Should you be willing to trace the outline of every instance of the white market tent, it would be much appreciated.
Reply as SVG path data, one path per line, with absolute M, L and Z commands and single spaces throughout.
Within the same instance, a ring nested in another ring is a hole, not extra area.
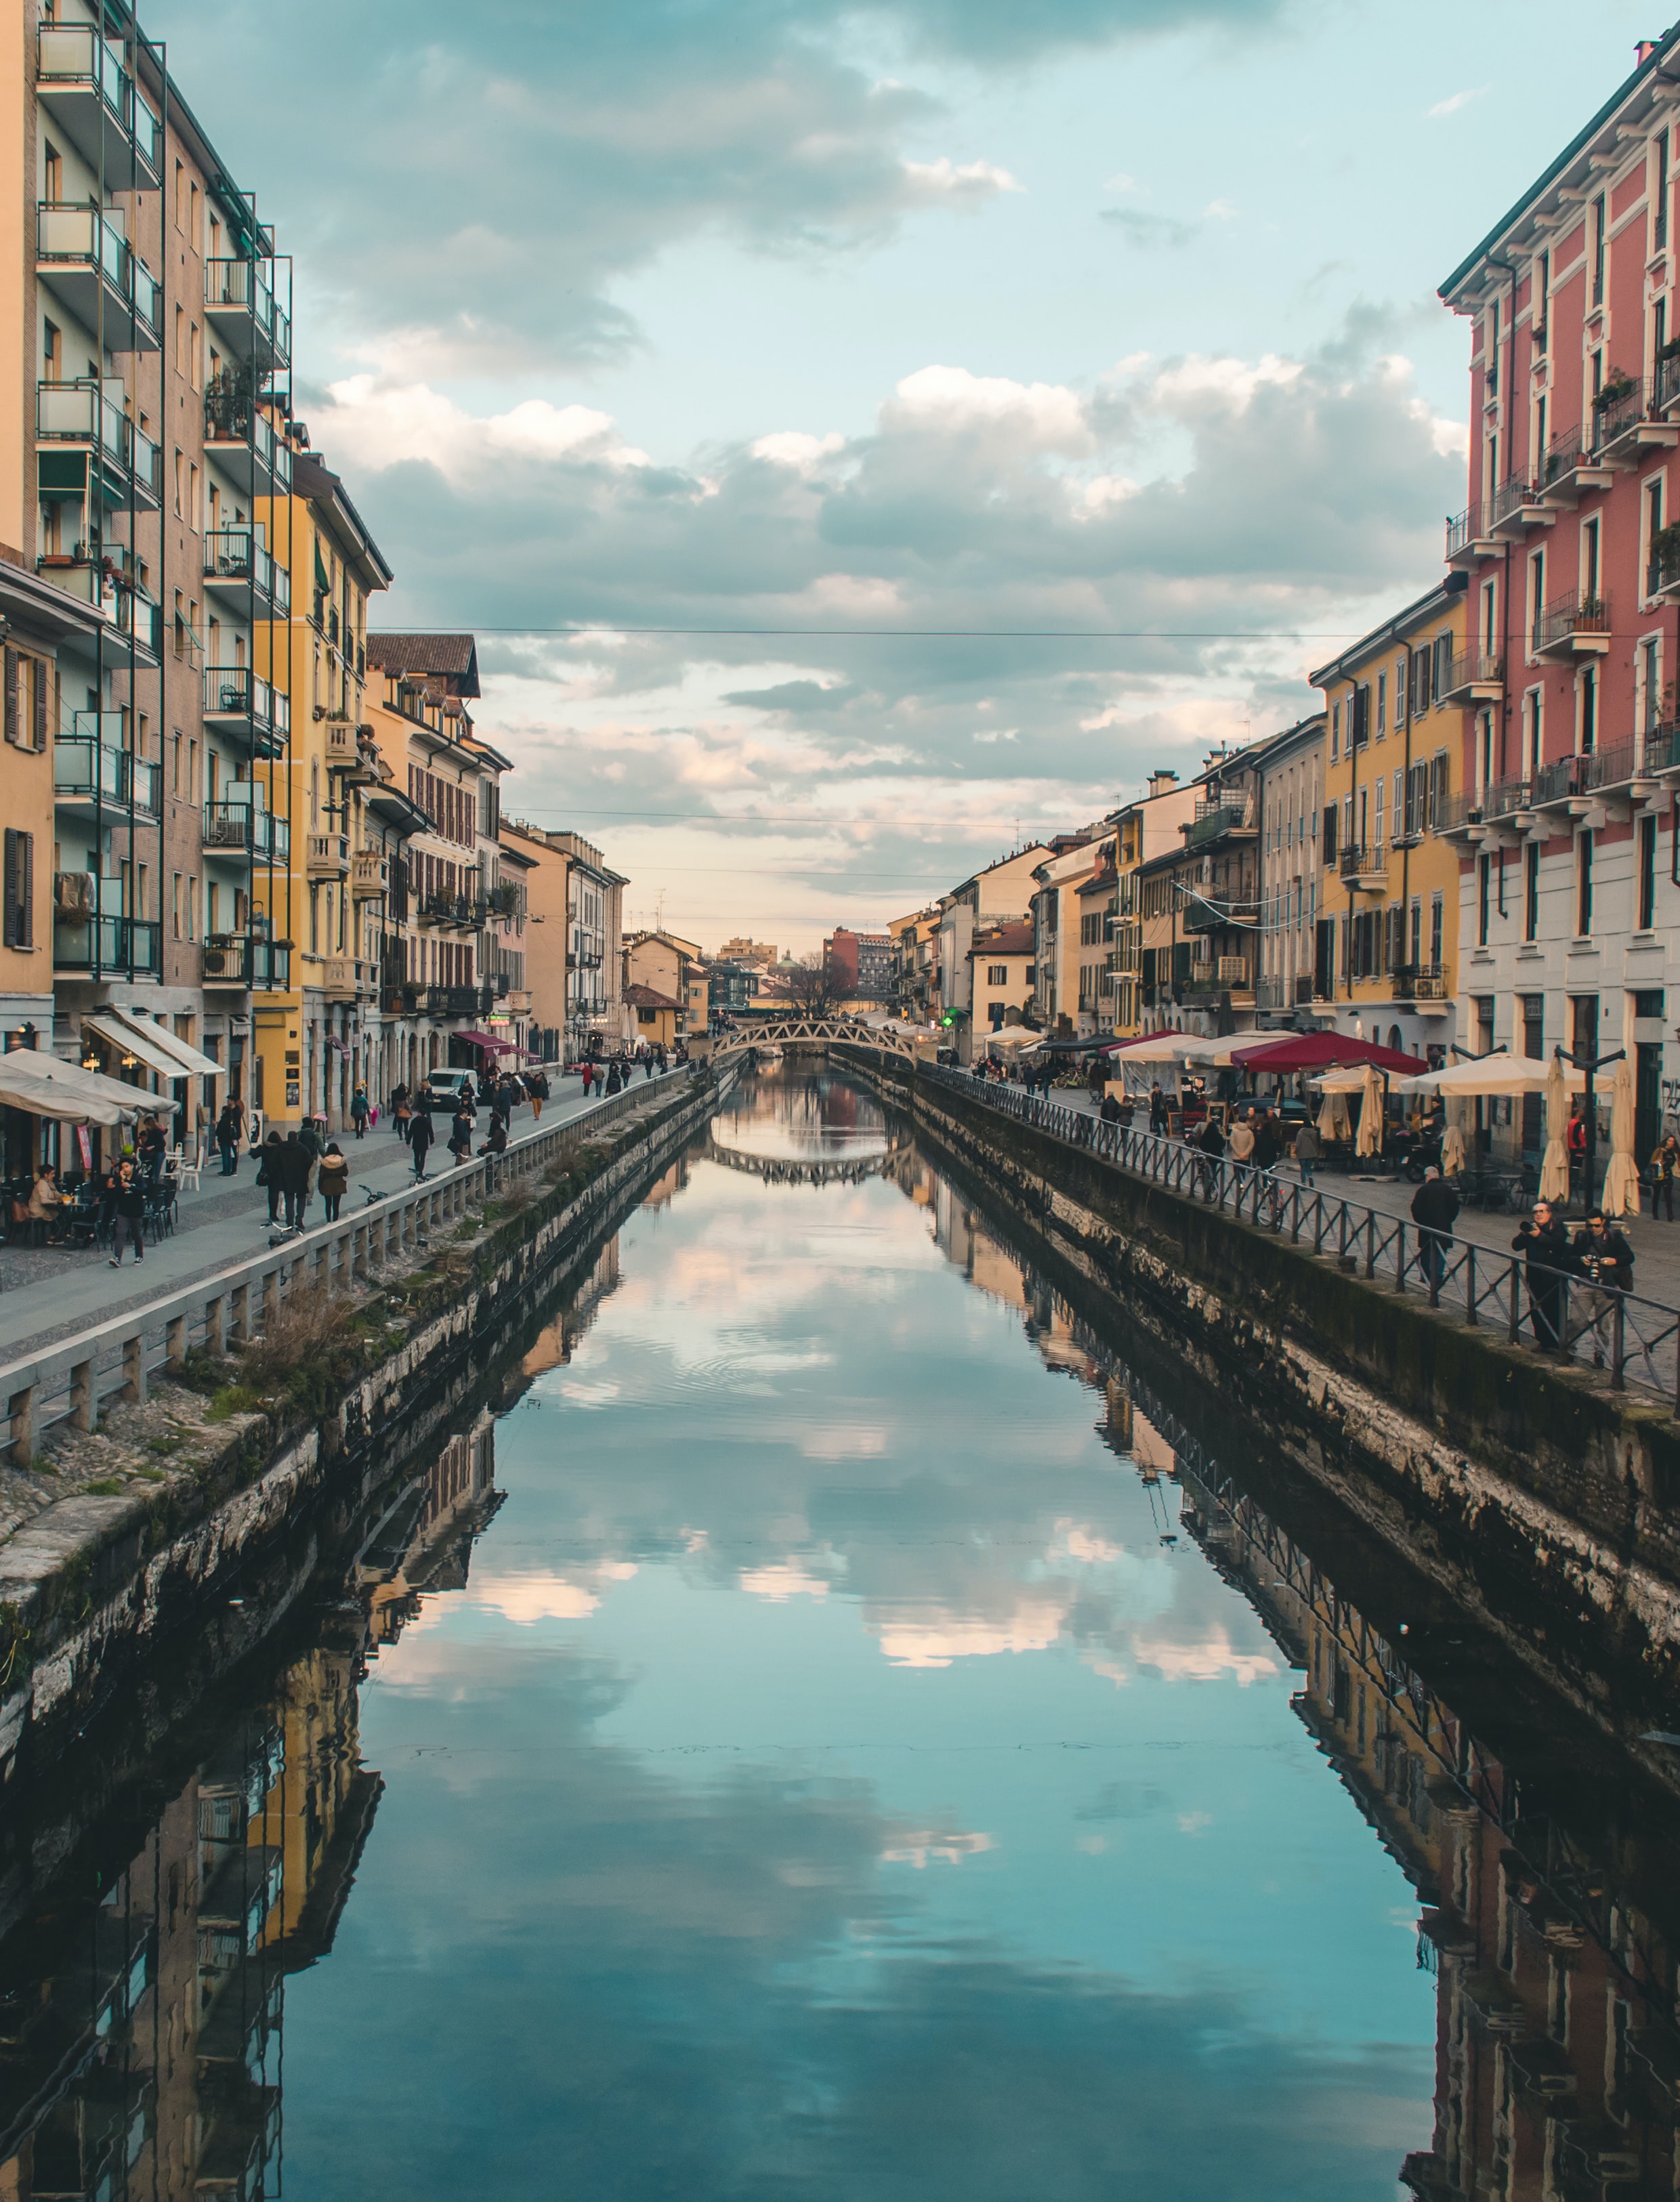
M 1415 1077 L 1393 1080 L 1392 1090 L 1396 1092 L 1439 1093 L 1443 1098 L 1457 1096 L 1467 1098 L 1515 1096 L 1544 1092 L 1553 1070 L 1552 1062 L 1501 1053 L 1458 1063 Z M 1562 1074 L 1567 1091 L 1584 1091 L 1585 1072 L 1565 1062 L 1562 1063 Z
M 164 1116 L 174 1112 L 174 1099 L 151 1095 L 120 1081 L 33 1050 L 22 1049 L 0 1057 L 0 1103 L 58 1122 L 86 1123 L 111 1127 L 145 1110 Z

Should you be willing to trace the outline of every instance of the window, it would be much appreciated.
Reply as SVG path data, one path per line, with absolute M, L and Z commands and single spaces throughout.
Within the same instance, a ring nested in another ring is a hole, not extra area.
M 1376 681 L 1376 731 L 1377 739 L 1383 739 L 1387 731 L 1388 685 L 1386 672 L 1379 672 Z
M 183 162 L 177 160 L 174 165 L 174 202 L 175 225 L 178 230 L 183 227 L 185 220 L 186 194 L 184 188 L 185 172 Z
M 1337 761 L 1340 754 L 1341 724 L 1341 704 L 1338 702 L 1332 706 L 1330 757 L 1332 762 Z
M 1659 557 L 1656 545 L 1663 527 L 1664 498 L 1664 478 L 1659 473 L 1646 485 L 1644 517 L 1648 569 L 1646 594 L 1653 595 L 1666 576 L 1664 563 Z
M 1636 1018 L 1660 1020 L 1665 1015 L 1665 996 L 1663 989 L 1634 991 L 1632 997 L 1632 1014 Z
M 179 798 L 182 793 L 181 780 L 182 737 L 178 729 L 173 735 L 171 752 L 171 794 Z
M 1669 168 L 1669 138 L 1666 131 L 1659 133 L 1653 142 L 1655 171 L 1653 193 L 1653 246 L 1655 252 L 1665 249 L 1668 229 Z
M 1488 945 L 1491 898 L 1492 859 L 1488 854 L 1482 854 L 1477 860 L 1477 875 L 1478 945 L 1485 947 Z
M 987 982 L 991 986 L 1003 986 L 1008 984 L 1009 974 L 1007 964 L 992 964 L 987 966 Z
M 1530 841 L 1524 844 L 1524 937 L 1526 941 L 1534 942 L 1538 938 L 1540 849 L 1538 843 Z
M 186 485 L 186 456 L 179 448 L 174 453 L 174 513 L 176 517 L 182 517 Z
M 1655 730 L 1661 721 L 1660 647 L 1659 639 L 1652 637 L 1642 645 L 1640 653 L 1640 668 L 1642 693 L 1641 700 L 1643 728 L 1648 733 Z
M 1592 754 L 1595 746 L 1597 687 L 1596 668 L 1589 667 L 1580 678 L 1580 752 L 1584 755 Z
M 1326 866 L 1334 867 L 1337 860 L 1337 807 L 1332 803 L 1323 806 L 1323 862 Z
M 1444 945 L 1444 900 L 1441 893 L 1438 891 L 1431 897 L 1430 913 L 1430 947 L 1429 960 L 1432 966 L 1439 969 L 1442 964 Z
M 182 936 L 183 902 L 183 875 L 176 872 L 173 876 L 172 899 L 172 935 L 178 941 Z
M 1437 698 L 1441 698 L 1450 686 L 1453 654 L 1453 638 L 1450 633 L 1443 633 L 1435 639 L 1434 692 Z
M 1582 596 L 1587 603 L 1597 606 L 1600 594 L 1600 528 L 1599 521 L 1595 518 L 1588 522 L 1582 531 Z
M 1548 251 L 1542 251 L 1536 257 L 1532 277 L 1531 300 L 1531 333 L 1536 353 L 1543 356 L 1547 348 L 1549 310 L 1550 265 Z
M 1350 700 L 1349 749 L 1359 747 L 1368 742 L 1371 737 L 1371 696 L 1369 684 L 1360 684 L 1355 687 Z
M 1380 849 L 1386 842 L 1385 824 L 1385 799 L 1386 775 L 1378 775 L 1375 783 L 1375 815 L 1374 845 Z
M 1422 963 L 1423 910 L 1421 898 L 1413 897 L 1410 908 L 1410 947 L 1409 960 L 1414 967 Z
M 1638 893 L 1637 930 L 1650 931 L 1655 923 L 1657 818 L 1652 813 L 1641 817 L 1638 823 L 1637 889 Z
M 41 751 L 47 747 L 50 670 L 45 662 L 10 647 L 3 652 L 3 728 L 5 742 L 21 749 Z
M 3 865 L 3 945 L 9 948 L 27 950 L 34 946 L 32 926 L 33 893 L 33 833 L 6 829 L 4 835 Z
M 1584 938 L 1591 934 L 1593 913 L 1593 835 L 1590 829 L 1582 829 L 1577 838 L 1577 937 Z
M 1605 289 L 1606 234 L 1606 199 L 1600 193 L 1592 203 L 1592 229 L 1594 267 L 1592 298 L 1595 305 L 1604 303 Z
M 1545 556 L 1541 550 L 1534 554 L 1530 560 L 1531 648 L 1537 645 L 1541 617 L 1545 603 Z
M 1409 653 L 1403 653 L 1394 661 L 1394 715 L 1396 727 L 1403 727 L 1410 715 L 1409 680 Z
M 56 383 L 61 379 L 62 361 L 62 333 L 57 326 L 48 318 L 44 322 L 43 349 L 43 380 L 50 383 Z

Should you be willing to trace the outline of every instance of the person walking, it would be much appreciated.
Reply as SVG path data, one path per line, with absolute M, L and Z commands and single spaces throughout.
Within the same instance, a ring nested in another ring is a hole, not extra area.
M 643 1051 L 643 1069 L 645 1081 L 651 1080 L 654 1071 L 654 1058 L 651 1050 Z
M 1293 1150 L 1302 1186 L 1311 1189 L 1316 1186 L 1316 1167 L 1320 1156 L 1320 1146 L 1315 1128 L 1309 1119 L 1304 1119 L 1295 1135 Z
M 1165 1095 L 1158 1081 L 1155 1081 L 1152 1086 L 1149 1104 L 1149 1130 L 1152 1134 L 1165 1135 L 1168 1125 L 1168 1107 Z
M 1446 1273 L 1447 1251 L 1453 1240 L 1453 1227 L 1461 1205 L 1457 1193 L 1446 1181 L 1437 1166 L 1427 1166 L 1423 1183 L 1416 1190 L 1411 1205 L 1412 1218 L 1419 1227 L 1419 1267 L 1429 1287 L 1433 1300 L 1438 1294 Z
M 369 1110 L 368 1098 L 364 1084 L 358 1082 L 352 1095 L 351 1106 L 352 1127 L 356 1139 L 359 1141 L 364 1137 L 367 1129 Z
M 392 1111 L 398 1135 L 405 1145 L 409 1140 L 413 1114 L 413 1110 L 409 1089 L 405 1082 L 399 1082 L 392 1093 Z
M 298 1136 L 298 1143 L 306 1159 L 297 1189 L 296 1222 L 300 1229 L 304 1224 L 308 1208 L 315 1187 L 319 1163 L 326 1146 L 325 1119 L 305 1118 Z
M 278 1130 L 271 1130 L 261 1151 L 257 1177 L 257 1184 L 267 1191 L 269 1226 L 277 1225 L 286 1177 L 284 1144 Z
M 1257 1169 L 1270 1172 L 1282 1156 L 1282 1143 L 1275 1116 L 1269 1108 L 1261 1111 L 1254 1138 L 1253 1160 Z
M 620 1075 L 617 1059 L 614 1057 L 609 1065 L 604 1092 L 610 1097 L 622 1091 L 622 1081 Z
M 1666 1221 L 1674 1221 L 1673 1189 L 1676 1175 L 1680 1173 L 1680 1139 L 1671 1130 L 1660 1139 L 1650 1159 L 1652 1175 L 1651 1195 L 1651 1213 L 1654 1221 L 1660 1203 L 1665 1204 Z
M 1226 1151 L 1226 1141 L 1217 1120 L 1210 1114 L 1194 1145 L 1205 1158 L 1200 1166 L 1202 1190 L 1205 1197 L 1211 1198 L 1217 1182 L 1218 1165 Z
M 330 1142 L 319 1166 L 318 1181 L 324 1204 L 325 1219 L 329 1224 L 339 1220 L 341 1202 L 349 1185 L 349 1165 L 336 1142 Z
M 239 1122 L 231 1102 L 223 1107 L 216 1124 L 215 1140 L 221 1163 L 221 1175 L 231 1177 L 237 1174 L 239 1128 Z
M 1543 1350 L 1556 1350 L 1562 1338 L 1571 1255 L 1568 1232 L 1548 1201 L 1540 1199 L 1512 1241 L 1512 1251 L 1524 1256 L 1531 1326 L 1536 1343 Z
M 155 1115 L 148 1115 L 141 1126 L 136 1143 L 137 1173 L 145 1180 L 155 1182 L 168 1151 L 168 1143 Z
M 1576 1265 L 1587 1282 L 1583 1296 L 1583 1328 L 1591 1328 L 1595 1337 L 1594 1366 L 1605 1367 L 1606 1353 L 1613 1349 L 1613 1315 L 1618 1296 L 1630 1292 L 1635 1255 L 1628 1240 L 1620 1230 L 1611 1228 L 1600 1208 L 1594 1203 L 1584 1228 L 1577 1233 L 1571 1250 Z
M 125 1156 L 114 1174 L 114 1239 L 109 1266 L 120 1269 L 126 1243 L 133 1243 L 136 1264 L 144 1260 L 144 1180 L 133 1161 Z
M 454 1155 L 457 1167 L 462 1166 L 470 1157 L 475 1118 L 463 1099 L 453 1120 L 448 1145 L 450 1151 Z
M 527 1079 L 527 1088 L 532 1108 L 533 1123 L 539 1122 L 543 1107 L 551 1096 L 550 1084 L 545 1074 L 540 1069 Z
M 1253 1157 L 1256 1145 L 1256 1135 L 1250 1117 L 1246 1115 L 1238 1119 L 1231 1129 L 1229 1140 L 1229 1151 L 1235 1169 L 1237 1193 L 1240 1200 L 1246 1179 L 1247 1168 Z
M 412 1118 L 407 1142 L 413 1159 L 414 1175 L 416 1180 L 423 1180 L 427 1173 L 427 1160 L 434 1135 L 430 1112 L 421 1108 Z
M 587 1102 L 590 1099 L 594 1073 L 594 1066 L 592 1060 L 586 1057 L 582 1063 L 581 1075 L 584 1098 Z
M 314 1157 L 309 1147 L 304 1145 L 300 1133 L 288 1133 L 280 1151 L 280 1187 L 284 1201 L 284 1222 L 288 1229 L 300 1227 Z

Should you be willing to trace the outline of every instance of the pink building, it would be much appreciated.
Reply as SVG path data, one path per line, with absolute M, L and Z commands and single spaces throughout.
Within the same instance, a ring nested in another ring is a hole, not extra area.
M 1471 323 L 1469 505 L 1447 529 L 1447 562 L 1468 575 L 1467 647 L 1450 668 L 1446 700 L 1466 705 L 1464 768 L 1447 824 L 1461 847 L 1460 1029 L 1471 1048 L 1625 1050 L 1636 1067 L 1642 1161 L 1677 1099 L 1664 1048 L 1680 1012 L 1680 972 L 1666 969 L 1680 918 L 1680 305 L 1676 304 L 1673 192 L 1677 117 L 1680 117 L 1680 27 L 1640 48 L 1636 70 L 1442 285 L 1442 298 Z

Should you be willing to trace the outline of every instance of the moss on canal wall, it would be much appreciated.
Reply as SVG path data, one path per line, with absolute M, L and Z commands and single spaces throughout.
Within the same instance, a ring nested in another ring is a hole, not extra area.
M 331 1298 L 303 1290 L 271 1334 L 227 1359 L 194 1355 L 179 1383 L 156 1386 L 144 1403 L 109 1410 L 95 1434 L 56 1433 L 36 1470 L 45 1504 L 0 1550 L 0 1775 L 39 1760 L 133 1677 L 160 1642 L 192 1624 L 205 1626 L 237 1657 L 243 1607 L 227 1608 L 228 1581 L 295 1534 L 320 1504 L 350 1509 L 433 1439 L 498 1370 L 538 1294 L 571 1250 L 586 1242 L 717 1106 L 718 1088 L 651 1086 L 645 1106 L 569 1145 L 544 1175 L 513 1178 L 482 1212 L 374 1277 L 360 1293 Z
M 1013 1218 L 1049 1245 L 1217 1394 L 1222 1410 L 1252 1416 L 1275 1447 L 1440 1583 L 1469 1603 L 1549 1681 L 1618 1728 L 1657 1716 L 1669 1727 L 1680 1679 L 1680 1428 L 1661 1400 L 1615 1391 L 1589 1370 L 1558 1364 L 1356 1275 L 1278 1235 L 1158 1187 L 945 1086 L 860 1060 L 855 1066 L 965 1161 Z

